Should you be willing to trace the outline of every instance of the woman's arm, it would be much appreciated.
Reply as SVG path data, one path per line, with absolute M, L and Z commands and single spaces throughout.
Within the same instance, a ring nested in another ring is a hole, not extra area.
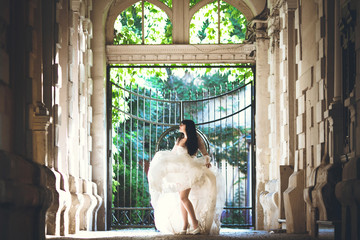
M 198 136 L 198 143 L 199 149 L 202 154 L 205 158 L 206 162 L 206 165 L 209 169 L 210 165 L 211 167 L 210 160 L 211 159 L 206 149 L 205 143 L 204 142 L 200 136 L 198 134 L 197 138 Z

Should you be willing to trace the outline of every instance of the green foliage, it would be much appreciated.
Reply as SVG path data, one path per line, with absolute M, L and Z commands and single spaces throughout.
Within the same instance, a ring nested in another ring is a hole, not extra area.
M 141 44 L 142 40 L 142 18 L 141 3 L 139 2 L 134 4 L 128 8 L 119 15 L 115 21 L 114 26 L 114 44 L 118 45 L 121 44 Z
M 166 13 L 161 10 L 161 9 L 150 3 L 145 1 L 144 4 L 144 32 L 142 28 L 142 5 L 140 1 L 128 8 L 119 15 L 116 20 L 114 24 L 114 45 L 125 44 L 142 44 L 142 37 L 144 33 L 144 42 L 146 44 L 172 44 L 172 24 Z M 164 3 L 170 4 L 173 2 L 170 0 L 164 0 Z
M 172 0 L 158 0 L 163 3 L 169 7 L 172 8 Z
M 145 44 L 172 44 L 172 24 L 166 13 L 159 8 L 150 3 L 146 2 L 144 4 L 145 10 L 144 8 L 145 14 L 144 12 L 145 22 L 145 30 L 144 28 L 145 36 Z
M 209 19 L 206 19 L 203 23 L 203 24 L 200 30 L 199 30 L 197 35 L 201 42 L 206 38 L 206 31 L 210 24 Z
M 201 8 L 198 12 L 194 14 L 190 23 L 190 44 L 218 44 L 217 38 L 218 32 L 218 5 L 217 0 L 213 2 L 208 4 Z
M 142 7 L 141 0 L 128 8 L 119 15 L 114 24 L 114 45 L 123 44 L 172 44 L 172 24 L 166 13 L 151 3 L 144 1 L 144 31 L 142 28 Z M 243 14 L 236 8 L 222 0 L 220 2 L 220 9 L 218 9 L 218 0 L 206 5 L 193 15 L 190 25 L 190 44 L 217 44 L 220 34 L 220 43 L 241 43 L 245 40 L 247 21 Z M 165 4 L 172 8 L 172 0 L 160 0 Z M 201 1 L 199 0 L 191 0 L 190 8 Z M 220 29 L 218 29 L 218 14 L 220 14 Z M 144 42 L 141 40 L 144 34 Z
M 227 43 L 241 43 L 245 40 L 247 21 L 244 15 L 236 8 L 222 0 L 220 2 L 220 8 L 218 11 L 218 0 L 208 4 L 195 13 L 191 21 L 190 26 L 190 43 L 193 44 L 218 44 L 218 39 L 217 37 L 220 33 L 220 43 L 226 44 Z M 220 14 L 220 29 L 218 29 L 218 14 Z
M 194 6 L 202 0 L 190 0 L 189 3 L 190 8 Z
M 251 129 L 240 126 L 223 126 L 219 125 L 214 127 L 208 128 L 207 129 L 201 128 L 202 130 L 208 137 L 216 159 L 219 162 L 225 160 L 232 166 L 237 166 L 243 174 L 247 174 L 247 170 L 248 144 L 246 139 L 251 133 Z
M 148 190 L 148 184 L 147 179 L 141 164 L 139 164 L 135 161 L 124 161 L 124 159 L 119 152 L 113 154 L 113 162 L 114 160 L 113 169 L 113 206 L 136 207 L 150 206 L 150 198 Z
M 220 42 L 223 43 L 242 43 L 244 40 L 246 35 L 246 31 L 247 21 L 244 15 L 237 9 L 231 5 L 223 1 L 220 1 L 221 21 L 221 33 Z

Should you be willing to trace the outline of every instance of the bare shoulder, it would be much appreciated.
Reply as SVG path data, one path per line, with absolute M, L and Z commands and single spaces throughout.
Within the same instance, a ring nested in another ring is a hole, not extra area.
M 176 145 L 178 145 L 182 147 L 185 147 L 185 144 L 187 139 L 183 138 L 182 139 L 178 139 L 176 143 Z

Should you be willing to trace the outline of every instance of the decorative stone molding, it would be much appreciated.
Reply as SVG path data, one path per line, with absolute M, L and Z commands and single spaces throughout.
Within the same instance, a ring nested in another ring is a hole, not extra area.
M 330 163 L 333 163 L 337 161 L 340 161 L 340 155 L 342 154 L 343 150 L 343 143 L 344 135 L 342 127 L 343 127 L 343 115 L 344 107 L 340 101 L 338 101 L 331 104 L 330 103 L 329 109 L 324 114 L 324 116 L 327 120 L 329 124 L 329 151 Z
M 83 189 L 84 203 L 80 211 L 80 230 L 92 230 L 92 226 L 93 222 L 92 219 L 93 215 L 93 211 L 95 208 L 97 204 L 97 199 L 92 194 L 92 186 L 89 182 L 85 180 L 81 180 L 82 187 Z
M 305 186 L 304 179 L 305 170 L 298 170 L 291 175 L 289 179 L 289 185 L 288 189 L 284 193 L 284 202 L 286 221 L 287 233 L 303 233 L 306 231 L 305 222 L 306 217 L 305 216 L 305 203 L 303 199 L 303 190 Z
M 310 208 L 310 213 L 309 232 L 311 236 L 316 237 L 318 236 L 318 221 L 339 221 L 341 217 L 340 216 L 340 205 L 335 196 L 335 185 L 340 181 L 341 177 L 341 168 L 338 163 L 336 164 L 328 164 L 328 157 L 329 156 L 325 155 L 322 160 L 322 164 L 311 171 L 309 187 L 304 189 L 304 199 Z
M 42 165 L 47 165 L 47 149 L 48 137 L 47 139 L 48 131 L 48 127 L 51 121 L 48 110 L 43 103 L 38 103 L 36 107 L 29 105 L 29 126 L 32 132 L 33 150 L 32 148 L 33 153 L 33 157 L 35 162 Z
M 80 11 L 82 0 L 71 0 L 70 2 L 71 10 L 74 12 L 80 12 Z
M 90 19 L 88 18 L 84 18 L 82 22 L 83 32 L 90 38 L 94 37 L 93 36 L 93 32 L 92 23 Z
M 68 212 L 71 205 L 71 196 L 68 190 L 65 186 L 68 186 L 65 183 L 65 176 L 56 170 L 52 169 L 53 174 L 49 180 L 48 178 L 48 187 L 51 191 L 53 196 L 53 201 L 46 214 L 47 234 L 52 235 L 65 235 L 69 233 L 69 223 Z
M 269 8 L 265 7 L 261 13 L 255 17 L 249 22 L 247 26 L 246 41 L 250 43 L 254 43 L 257 39 L 261 39 L 263 38 L 268 39 L 267 30 L 267 21 L 269 14 Z
M 279 227 L 278 218 L 279 220 L 279 188 L 278 190 L 279 184 L 279 180 L 275 179 L 265 183 L 265 191 L 261 192 L 259 198 L 261 204 L 263 208 L 264 214 L 264 224 L 265 230 L 276 229 L 280 228 Z
M 80 192 L 79 185 L 79 179 L 75 177 L 70 175 L 69 178 L 69 189 L 71 196 L 71 206 L 69 210 L 69 234 L 76 234 L 80 229 L 80 211 L 84 201 L 83 196 Z
M 97 203 L 94 209 L 93 214 L 92 223 L 93 229 L 91 230 L 97 231 L 98 229 L 97 220 L 98 212 L 103 202 L 103 200 L 97 193 L 97 187 L 96 183 L 93 182 L 91 183 L 92 187 L 93 194 L 97 200 Z
M 233 44 L 227 44 L 225 45 L 115 45 L 110 45 L 106 46 L 107 60 L 109 64 L 132 63 L 165 63 L 211 63 L 215 62 L 228 63 L 255 63 L 255 58 L 252 52 L 255 51 L 255 44 L 241 44 L 237 45 Z
M 285 219 L 284 196 L 284 193 L 288 187 L 289 179 L 291 175 L 294 171 L 293 167 L 288 165 L 280 165 L 280 173 L 279 190 L 280 194 L 279 199 L 279 218 L 281 219 Z
M 92 182 L 88 181 L 89 180 L 84 180 L 83 185 L 84 183 L 84 193 L 89 195 L 90 200 L 90 204 L 85 215 L 85 221 L 86 225 L 85 226 L 86 230 L 91 231 L 89 230 L 94 230 L 93 219 L 95 215 L 94 212 L 98 204 L 98 200 L 96 196 L 94 195 L 93 190 L 93 186 Z

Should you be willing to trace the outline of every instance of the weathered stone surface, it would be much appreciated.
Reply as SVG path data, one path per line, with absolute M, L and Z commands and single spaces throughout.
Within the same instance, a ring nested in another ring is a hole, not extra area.
M 289 182 L 289 179 L 293 172 L 294 171 L 292 166 L 281 165 L 280 168 L 280 177 L 279 186 L 280 184 L 279 190 L 280 194 L 279 199 L 279 208 L 280 212 L 279 214 L 279 218 L 284 219 L 285 219 L 285 215 L 284 198 L 284 192 L 287 190 Z
M 34 239 L 45 240 L 45 212 L 48 207 L 51 200 L 51 194 L 49 190 L 46 186 L 46 179 L 49 173 L 46 167 L 42 166 L 18 156 L 0 150 L 0 222 L 2 223 L 0 227 L 1 237 L 4 239 L 12 239 L 17 240 L 26 239 Z M 29 233 L 33 235 L 29 238 Z M 18 230 L 20 225 L 21 231 Z
M 278 229 L 279 227 L 278 219 L 279 217 L 279 180 L 271 180 L 265 184 L 265 191 L 260 193 L 259 199 L 264 211 L 264 221 L 265 229 L 267 230 L 274 229 Z
M 71 206 L 69 210 L 69 234 L 76 234 L 80 229 L 80 211 L 84 201 L 83 196 L 80 192 L 79 180 L 75 177 L 70 175 L 69 178 L 69 189 L 71 196 Z
M 305 222 L 305 203 L 303 199 L 303 191 L 305 186 L 304 183 L 304 170 L 300 170 L 295 172 L 290 176 L 289 181 L 289 185 L 287 189 L 284 193 L 284 202 L 286 221 L 287 233 L 302 233 L 306 231 Z
M 359 229 L 360 225 L 359 212 L 360 186 L 359 182 L 360 174 L 360 158 L 351 158 L 347 164 L 343 167 L 342 177 L 342 181 L 336 184 L 335 193 L 337 198 L 341 204 L 342 208 L 342 239 L 359 239 L 360 235 Z

